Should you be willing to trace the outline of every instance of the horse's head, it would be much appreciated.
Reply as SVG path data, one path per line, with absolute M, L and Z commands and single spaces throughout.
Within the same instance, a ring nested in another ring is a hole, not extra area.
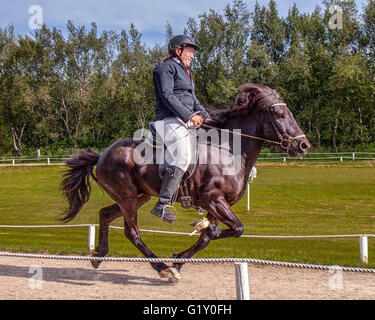
M 270 88 L 256 84 L 247 83 L 240 86 L 240 92 L 237 96 L 233 108 L 240 110 L 243 115 L 248 114 L 255 122 L 260 124 L 257 128 L 256 135 L 272 142 L 276 143 L 287 152 L 290 157 L 305 156 L 310 146 L 310 144 L 285 103 L 284 104 L 276 91 Z

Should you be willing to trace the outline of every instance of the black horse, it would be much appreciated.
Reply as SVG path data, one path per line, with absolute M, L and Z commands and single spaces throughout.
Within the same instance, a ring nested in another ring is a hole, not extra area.
M 233 137 L 239 137 L 241 150 L 238 158 L 237 169 L 234 174 L 224 174 L 225 169 L 231 171 L 234 163 L 220 157 L 219 161 L 206 161 L 206 163 L 198 163 L 189 180 L 189 193 L 193 196 L 195 205 L 205 210 L 210 224 L 207 228 L 202 230 L 199 238 L 193 246 L 182 252 L 173 256 L 175 258 L 190 258 L 208 245 L 210 241 L 230 237 L 240 237 L 244 230 L 244 226 L 230 208 L 240 200 L 246 190 L 247 180 L 265 141 L 277 144 L 292 157 L 305 156 L 310 145 L 287 106 L 283 103 L 275 90 L 256 84 L 247 83 L 242 85 L 233 105 L 228 110 L 211 112 L 211 119 L 202 126 L 206 131 L 216 128 L 221 131 L 230 131 Z M 153 196 L 158 196 L 161 183 L 158 164 L 139 163 L 135 158 L 140 141 L 136 139 L 126 138 L 114 143 L 100 155 L 90 150 L 81 152 L 66 161 L 68 167 L 61 185 L 63 192 L 69 201 L 69 206 L 62 220 L 69 221 L 75 217 L 90 197 L 90 177 L 93 177 L 116 203 L 100 210 L 99 244 L 96 250 L 95 256 L 104 257 L 108 251 L 108 232 L 110 223 L 117 218 L 124 217 L 125 235 L 147 258 L 157 258 L 141 239 L 137 221 L 137 210 Z M 152 267 L 163 277 L 175 282 L 180 278 L 181 263 L 175 263 L 172 268 L 163 263 L 151 263 Z M 209 144 L 199 146 L 200 151 L 210 154 L 216 146 Z M 217 227 L 220 221 L 229 228 L 222 230 Z M 233 141 L 229 145 L 229 150 L 233 152 Z M 100 262 L 94 261 L 93 266 L 97 268 Z M 92 172 L 96 165 L 96 177 Z M 177 195 L 177 202 L 181 198 Z

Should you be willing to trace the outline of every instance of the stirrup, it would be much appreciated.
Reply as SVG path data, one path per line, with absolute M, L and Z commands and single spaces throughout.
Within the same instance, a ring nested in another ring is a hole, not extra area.
M 166 204 L 168 205 L 164 205 L 162 209 L 162 214 L 160 218 L 164 221 L 171 223 L 173 223 L 177 220 L 176 215 L 177 215 L 177 211 L 172 205 Z M 165 210 L 168 208 L 172 208 L 174 210 L 175 214 L 170 213 L 175 216 L 175 218 L 171 220 L 164 217 L 165 213 Z

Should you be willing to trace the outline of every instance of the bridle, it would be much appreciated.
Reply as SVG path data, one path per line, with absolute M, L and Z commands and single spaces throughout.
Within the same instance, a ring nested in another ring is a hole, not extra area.
M 273 117 L 271 112 L 270 109 L 275 106 L 286 106 L 286 104 L 284 103 L 276 103 L 271 105 L 271 106 L 267 108 L 267 111 L 271 120 L 271 122 L 280 140 L 280 141 L 276 143 L 279 144 L 282 149 L 289 151 L 290 148 L 293 141 L 296 140 L 304 139 L 307 137 L 304 135 L 300 135 L 295 137 L 291 137 L 283 128 L 277 120 Z
M 242 133 L 239 133 L 231 131 L 230 132 L 235 135 L 240 135 L 249 138 L 263 141 L 278 145 L 283 149 L 288 152 L 291 147 L 293 140 L 299 140 L 307 138 L 305 135 L 300 135 L 295 137 L 291 137 L 283 128 L 280 124 L 273 116 L 270 109 L 275 106 L 286 106 L 286 103 L 277 103 L 270 105 L 267 109 L 268 114 L 271 120 L 271 122 L 276 132 L 278 137 L 281 140 L 277 141 L 271 140 L 260 137 L 255 136 Z M 223 129 L 212 126 L 202 123 L 201 125 L 205 127 L 219 130 L 223 131 L 227 131 L 227 129 Z

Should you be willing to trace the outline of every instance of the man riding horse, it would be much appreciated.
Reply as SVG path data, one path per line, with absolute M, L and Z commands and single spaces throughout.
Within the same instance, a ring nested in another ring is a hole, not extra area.
M 220 153 L 220 157 L 207 163 L 198 163 L 189 180 L 189 193 L 194 196 L 194 204 L 207 212 L 208 227 L 202 230 L 198 240 L 189 248 L 172 256 L 184 259 L 193 257 L 197 252 L 206 248 L 211 241 L 233 237 L 239 238 L 244 230 L 244 226 L 232 209 L 233 205 L 239 202 L 245 191 L 249 175 L 256 162 L 265 142 L 277 145 L 291 157 L 300 157 L 306 154 L 310 146 L 309 142 L 287 106 L 275 90 L 259 84 L 245 83 L 241 85 L 234 103 L 229 109 L 211 112 L 210 124 L 206 120 L 210 117 L 195 97 L 193 83 L 187 70 L 197 46 L 188 36 L 178 36 L 171 39 L 169 50 L 171 56 L 154 69 L 154 78 L 156 98 L 156 124 L 160 124 L 163 140 L 168 152 L 171 146 L 177 150 L 161 179 L 159 162 L 139 163 L 135 160 L 140 154 L 138 148 L 145 141 L 141 139 L 124 138 L 115 142 L 99 154 L 91 150 L 81 151 L 66 161 L 67 170 L 61 185 L 61 189 L 68 200 L 69 206 L 64 213 L 63 221 L 70 221 L 79 213 L 90 197 L 90 177 L 94 178 L 101 188 L 113 199 L 114 203 L 101 209 L 99 213 L 99 241 L 94 256 L 103 257 L 109 252 L 109 227 L 111 222 L 120 217 L 124 218 L 124 235 L 147 258 L 158 258 L 143 241 L 138 224 L 138 210 L 154 196 L 161 197 L 152 212 L 167 222 L 173 222 L 177 219 L 168 209 L 168 205 L 177 189 L 182 176 L 192 160 L 189 135 L 204 122 L 202 131 L 210 128 L 239 137 L 241 149 L 237 162 L 239 170 L 232 174 L 226 174 L 227 170 L 233 167 L 232 156 L 236 150 L 234 143 L 228 145 L 227 152 Z M 171 267 L 162 262 L 150 261 L 151 265 L 162 278 L 167 278 L 172 282 L 178 281 L 183 263 L 175 263 Z M 218 147 L 211 143 L 198 144 L 198 154 L 214 155 Z M 94 267 L 98 269 L 101 260 L 91 262 Z M 218 227 L 221 222 L 224 228 Z
M 171 213 L 169 209 L 169 203 L 177 190 L 180 182 L 192 159 L 191 134 L 202 122 L 210 117 L 208 113 L 200 103 L 196 97 L 194 91 L 194 84 L 188 67 L 189 67 L 194 57 L 194 51 L 198 49 L 197 45 L 190 37 L 183 35 L 179 35 L 172 38 L 169 43 L 169 57 L 165 58 L 163 62 L 156 67 L 153 72 L 153 79 L 155 90 L 156 104 L 155 125 L 158 135 L 162 138 L 167 150 L 174 148 L 168 153 L 172 156 L 175 155 L 173 159 L 164 172 L 159 198 L 151 213 L 159 217 L 164 221 L 172 223 L 176 220 L 176 215 Z

